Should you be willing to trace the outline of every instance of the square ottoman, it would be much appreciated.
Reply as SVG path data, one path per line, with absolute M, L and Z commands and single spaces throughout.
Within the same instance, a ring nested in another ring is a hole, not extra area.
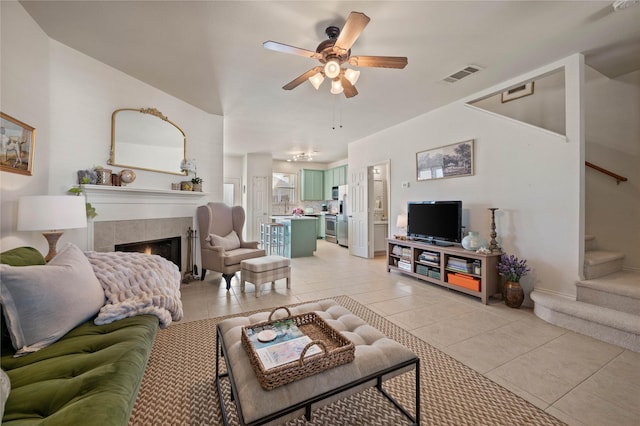
M 245 282 L 249 282 L 255 284 L 255 296 L 260 298 L 261 289 L 262 285 L 267 282 L 272 282 L 272 285 L 275 285 L 275 281 L 279 279 L 286 278 L 286 286 L 290 289 L 290 259 L 281 256 L 273 255 L 255 258 L 241 261 L 241 284 L 240 286 L 241 292 L 245 292 Z

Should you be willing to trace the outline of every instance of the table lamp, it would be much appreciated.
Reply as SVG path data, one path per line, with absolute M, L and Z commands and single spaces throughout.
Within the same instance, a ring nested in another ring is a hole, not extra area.
M 58 239 L 63 235 L 62 229 L 85 228 L 87 224 L 85 198 L 81 196 L 55 196 L 48 195 L 44 196 L 27 196 L 19 198 L 18 213 L 18 223 L 17 227 L 19 231 L 42 231 L 49 245 L 49 251 L 45 258 L 48 263 L 56 254 L 56 246 Z
M 399 231 L 397 235 L 396 234 L 396 238 L 401 239 L 406 239 L 407 237 L 407 215 L 405 214 L 399 214 L 397 217 L 396 227 L 397 227 Z

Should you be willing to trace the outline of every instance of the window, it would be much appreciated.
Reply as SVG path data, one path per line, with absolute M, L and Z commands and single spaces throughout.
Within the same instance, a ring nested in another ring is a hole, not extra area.
M 290 206 L 296 204 L 296 174 L 286 173 L 280 173 L 274 172 L 272 175 L 272 195 L 273 197 L 272 204 L 283 206 L 284 210 L 287 211 Z

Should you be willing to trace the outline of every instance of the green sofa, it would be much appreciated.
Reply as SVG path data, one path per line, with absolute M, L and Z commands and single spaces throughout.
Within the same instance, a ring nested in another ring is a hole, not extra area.
M 4 321 L 4 315 L 0 315 L 2 319 L 2 349 L 1 366 L 10 379 L 11 389 L 4 408 L 3 425 L 127 425 L 158 328 L 158 317 L 151 315 L 143 315 L 122 319 L 106 325 L 97 326 L 90 320 L 76 327 L 52 344 L 37 351 L 20 357 L 14 357 L 14 349 Z M 0 254 L 0 262 L 14 266 L 44 264 L 44 259 L 34 248 L 19 248 Z

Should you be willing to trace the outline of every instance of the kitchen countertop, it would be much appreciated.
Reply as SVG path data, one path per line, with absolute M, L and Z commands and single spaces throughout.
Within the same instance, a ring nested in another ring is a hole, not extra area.
M 284 215 L 274 215 L 270 216 L 274 219 L 279 220 L 317 220 L 317 217 L 308 215 L 304 216 Z

